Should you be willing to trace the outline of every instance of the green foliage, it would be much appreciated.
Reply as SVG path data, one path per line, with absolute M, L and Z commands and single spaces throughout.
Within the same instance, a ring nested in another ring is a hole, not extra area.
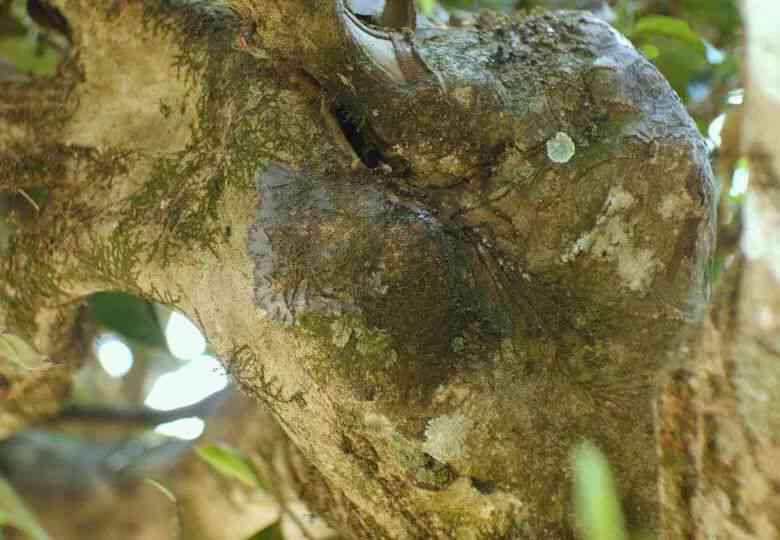
M 739 71 L 738 56 L 735 51 L 739 24 L 738 12 L 734 0 L 683 0 L 676 5 L 673 14 L 637 13 L 637 3 L 631 0 L 621 0 L 615 8 L 616 18 L 614 26 L 632 40 L 635 46 L 654 62 L 683 100 L 688 101 L 692 85 L 698 85 L 711 91 L 722 85 L 734 85 L 738 77 Z M 714 43 L 722 49 L 716 49 L 709 43 Z
M 33 540 L 49 540 L 49 536 L 39 523 L 37 519 L 27 508 L 12 486 L 4 478 L 0 477 L 0 526 L 11 526 L 25 533 Z
M 24 0 L 14 0 L 7 9 L 0 6 L 0 60 L 4 60 L 12 64 L 19 70 L 33 73 L 37 75 L 49 75 L 54 73 L 62 55 L 42 38 L 42 33 L 36 24 L 31 20 L 27 14 Z M 4 9 L 9 11 L 3 14 Z
M 700 36 L 690 28 L 689 24 L 685 21 L 671 17 L 655 15 L 657 16 L 648 16 L 638 20 L 634 28 L 633 34 L 635 38 L 640 39 L 646 36 L 664 36 L 685 44 L 700 54 L 704 54 L 705 49 Z
M 140 298 L 125 293 L 97 293 L 89 298 L 89 306 L 95 320 L 107 328 L 127 338 L 132 339 L 150 346 L 165 349 L 166 341 L 152 306 Z
M 740 20 L 739 11 L 735 0 L 681 0 L 679 4 L 679 16 L 690 22 L 690 24 L 718 46 L 725 46 L 736 37 L 740 26 Z
M 247 540 L 283 540 L 284 537 L 281 529 L 280 522 L 277 521 L 248 538 Z
M 196 454 L 219 474 L 227 478 L 236 479 L 248 487 L 255 488 L 263 488 L 262 484 L 246 458 L 239 451 L 223 444 L 218 445 L 200 446 L 195 449 Z
M 435 0 L 416 0 L 418 11 L 425 16 L 429 16 L 433 13 L 433 9 L 435 4 Z
M 625 528 L 625 523 L 613 478 L 606 460 L 602 453 L 590 443 L 584 443 L 575 450 L 573 458 L 575 475 L 574 494 L 575 512 L 578 526 L 582 534 L 583 540 L 628 540 L 628 535 Z
M 691 29 L 687 22 L 671 17 L 653 15 L 639 19 L 629 31 L 628 36 L 638 48 L 647 54 L 669 81 L 672 86 L 683 99 L 688 99 L 688 85 L 703 72 L 709 68 L 706 55 L 706 48 L 701 36 Z

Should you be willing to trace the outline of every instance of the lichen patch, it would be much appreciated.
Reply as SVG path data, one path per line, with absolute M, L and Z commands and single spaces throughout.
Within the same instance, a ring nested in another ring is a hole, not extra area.
M 434 418 L 429 421 L 425 433 L 426 439 L 422 447 L 425 452 L 441 462 L 450 462 L 463 456 L 465 452 L 465 442 L 467 434 L 471 427 L 471 421 L 461 414 L 445 415 Z
M 554 162 L 563 164 L 569 162 L 575 153 L 575 144 L 569 135 L 563 132 L 558 132 L 556 135 L 547 141 L 546 146 L 547 154 L 549 159 Z
M 611 188 L 604 205 L 604 209 L 593 228 L 582 235 L 561 255 L 560 260 L 565 263 L 571 262 L 584 252 L 589 252 L 593 258 L 604 259 L 616 263 L 617 271 L 623 285 L 633 291 L 644 291 L 649 286 L 660 263 L 651 249 L 641 248 L 636 245 L 637 239 L 629 222 L 628 212 L 636 202 L 634 196 L 619 186 Z

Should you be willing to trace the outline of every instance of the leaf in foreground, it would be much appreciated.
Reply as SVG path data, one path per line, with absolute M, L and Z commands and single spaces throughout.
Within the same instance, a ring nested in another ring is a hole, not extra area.
M 284 538 L 279 520 L 264 529 L 256 533 L 246 540 L 283 540 Z
M 49 540 L 49 537 L 39 523 L 36 518 L 27 508 L 12 486 L 4 478 L 0 477 L 0 516 L 2 516 L 3 523 L 14 527 L 27 534 L 33 540 Z
M 627 540 L 628 537 L 614 481 L 607 462 L 603 455 L 596 447 L 589 443 L 584 443 L 575 450 L 573 458 L 575 478 L 574 493 L 575 515 L 584 540 Z
M 258 488 L 263 487 L 253 470 L 244 457 L 236 450 L 225 445 L 210 445 L 208 446 L 200 446 L 195 449 L 197 455 L 217 472 L 223 476 L 238 480 L 249 487 Z

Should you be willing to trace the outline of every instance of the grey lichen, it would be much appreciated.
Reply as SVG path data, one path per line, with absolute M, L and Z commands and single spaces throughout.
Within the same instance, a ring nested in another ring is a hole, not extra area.
M 471 427 L 471 421 L 461 414 L 439 416 L 430 420 L 425 431 L 426 440 L 423 444 L 423 450 L 441 462 L 449 462 L 462 457 L 465 453 L 465 443 L 468 432 Z
M 568 163 L 575 154 L 575 144 L 569 135 L 564 132 L 558 132 L 555 136 L 548 140 L 546 144 L 547 155 L 550 160 L 556 163 Z

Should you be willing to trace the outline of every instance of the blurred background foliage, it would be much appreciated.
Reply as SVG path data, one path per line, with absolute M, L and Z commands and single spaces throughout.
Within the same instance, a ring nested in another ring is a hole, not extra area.
M 100 485 L 135 481 L 169 467 L 199 439 L 210 413 L 231 390 L 228 378 L 211 353 L 205 336 L 183 314 L 129 295 L 106 292 L 89 298 L 84 325 L 94 344 L 74 386 L 70 407 L 60 420 L 0 443 L 0 469 L 8 480 L 0 479 L 0 540 L 4 531 L 26 531 L 30 538 L 46 538 L 46 534 L 14 490 L 35 494 L 35 490 L 88 490 Z M 418 0 L 418 24 L 474 23 L 480 10 L 539 12 L 544 10 L 573 9 L 590 11 L 622 32 L 665 75 L 706 138 L 721 191 L 719 245 L 710 276 L 715 282 L 732 259 L 739 232 L 739 208 L 750 178 L 747 162 L 740 156 L 738 135 L 742 100 L 740 69 L 743 30 L 735 0 Z M 0 81 L 32 81 L 40 77 L 57 77 L 57 66 L 68 53 L 69 37 L 68 23 L 42 0 L 0 0 Z M 618 493 L 604 458 L 595 447 L 585 444 L 572 455 L 574 505 L 583 540 L 639 538 L 643 533 L 624 529 Z M 259 491 L 264 485 L 249 458 L 223 444 L 200 446 L 196 454 L 218 475 Z M 47 197 L 42 189 L 0 194 L 0 256 L 10 247 L 16 222 L 33 218 Z M 378 24 L 384 0 L 347 0 L 350 8 L 370 23 Z M 278 520 L 254 533 L 251 538 L 283 538 Z

